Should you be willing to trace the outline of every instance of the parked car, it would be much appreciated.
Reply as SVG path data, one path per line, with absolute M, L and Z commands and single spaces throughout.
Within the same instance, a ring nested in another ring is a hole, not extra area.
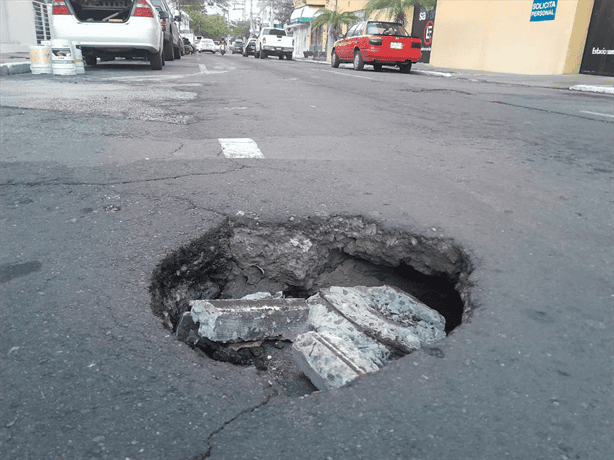
M 179 29 L 173 19 L 171 9 L 165 0 L 150 0 L 159 11 L 164 11 L 169 15 L 169 19 L 163 19 L 162 24 L 164 33 L 165 47 L 165 59 L 169 61 L 181 58 L 181 43 Z M 109 2 L 101 2 L 107 4 Z M 93 0 L 87 0 L 91 2 Z
M 373 65 L 374 71 L 380 71 L 383 66 L 398 66 L 403 73 L 409 73 L 413 64 L 421 58 L 421 40 L 410 36 L 401 24 L 393 22 L 369 21 L 363 21 L 351 27 L 346 36 L 336 42 L 331 52 L 331 64 L 333 68 L 337 68 L 341 62 L 352 62 L 355 70 L 362 70 L 365 64 Z
M 79 41 L 86 65 L 96 65 L 98 56 L 102 60 L 112 60 L 117 57 L 134 58 L 143 58 L 149 60 L 152 70 L 161 70 L 164 65 L 164 40 L 161 21 L 170 19 L 166 11 L 159 12 L 149 0 L 116 0 L 111 3 L 95 2 L 91 0 L 54 0 L 52 6 L 52 22 L 56 39 Z
M 250 55 L 254 55 L 255 51 L 256 43 L 256 39 L 254 38 L 250 38 L 245 46 L 244 45 L 243 52 L 243 56 L 246 57 Z
M 232 54 L 236 54 L 237 53 L 242 54 L 243 50 L 243 41 L 241 40 L 235 40 L 235 41 L 232 46 Z
M 204 38 L 200 41 L 200 47 L 199 52 L 203 52 L 205 51 L 210 52 L 214 54 L 216 53 L 215 48 L 215 44 L 213 40 Z

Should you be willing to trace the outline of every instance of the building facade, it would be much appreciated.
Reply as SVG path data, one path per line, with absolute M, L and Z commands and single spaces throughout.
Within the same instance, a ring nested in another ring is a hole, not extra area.
M 423 39 L 423 54 L 429 58 L 423 61 L 439 67 L 534 75 L 576 74 L 580 72 L 614 76 L 614 0 L 438 0 L 435 10 L 426 11 L 418 5 L 406 11 L 406 30 Z M 324 33 L 311 31 L 309 25 L 319 8 L 335 9 L 354 12 L 363 17 L 366 0 L 316 0 L 310 4 L 308 0 L 295 0 L 295 13 L 291 27 L 299 44 L 297 55 L 301 56 L 306 51 L 324 51 L 330 56 L 330 38 Z M 382 12 L 375 12 L 372 17 L 386 19 Z

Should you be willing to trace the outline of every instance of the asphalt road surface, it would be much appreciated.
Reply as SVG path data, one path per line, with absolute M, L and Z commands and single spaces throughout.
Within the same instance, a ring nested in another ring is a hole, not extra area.
M 612 185 L 613 106 L 611 97 L 387 71 L 336 69 L 318 63 L 200 54 L 172 62 L 158 73 L 139 61 L 104 62 L 77 77 L 18 75 L 1 79 L 2 163 L 1 176 L 0 457 L 4 460 L 161 459 L 488 459 L 611 459 L 613 450 Z M 473 264 L 470 318 L 438 345 L 440 353 L 415 352 L 340 389 L 293 398 L 277 394 L 253 367 L 237 367 L 205 358 L 177 341 L 151 312 L 148 288 L 152 271 L 167 254 L 200 236 L 226 218 L 256 218 L 268 223 L 336 215 L 363 216 L 389 228 L 452 240 L 469 254 Z M 250 139 L 247 158 L 227 158 L 220 139 Z

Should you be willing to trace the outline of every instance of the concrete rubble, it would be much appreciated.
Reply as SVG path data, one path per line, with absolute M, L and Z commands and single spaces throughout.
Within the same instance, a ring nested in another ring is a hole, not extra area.
M 212 341 L 226 343 L 272 339 L 294 340 L 297 335 L 308 331 L 308 323 L 309 307 L 304 299 L 262 299 L 194 300 L 189 302 L 193 321 L 200 324 L 197 334 Z
M 201 339 L 234 348 L 241 347 L 240 343 L 270 340 L 292 341 L 292 355 L 297 366 L 320 391 L 342 386 L 362 375 L 376 371 L 394 359 L 445 338 L 445 319 L 437 312 L 410 295 L 390 286 L 366 287 L 334 287 L 322 289 L 310 299 L 282 298 L 283 294 L 255 293 L 240 299 L 214 300 L 193 300 L 188 303 L 192 309 L 181 316 L 176 333 L 178 338 L 194 345 Z

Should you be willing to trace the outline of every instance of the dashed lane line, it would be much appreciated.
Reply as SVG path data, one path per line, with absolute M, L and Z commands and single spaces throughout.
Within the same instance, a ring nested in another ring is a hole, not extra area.
M 250 138 L 231 138 L 221 139 L 220 137 L 219 141 L 221 145 L 223 154 L 227 158 L 265 158 L 255 141 Z

